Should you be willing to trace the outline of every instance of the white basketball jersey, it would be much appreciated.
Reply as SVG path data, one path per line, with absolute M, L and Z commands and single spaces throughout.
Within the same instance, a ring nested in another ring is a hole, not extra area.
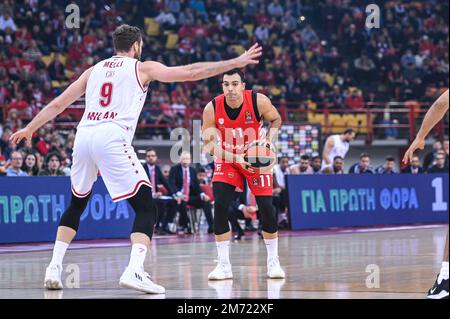
M 349 149 L 349 143 L 345 141 L 344 143 L 341 139 L 339 135 L 333 135 L 332 137 L 334 141 L 334 145 L 330 153 L 329 157 L 331 161 L 333 161 L 335 156 L 339 156 L 343 158 L 345 158 L 346 155 Z
M 78 128 L 98 126 L 106 122 L 111 122 L 115 123 L 126 130 L 131 138 L 133 137 L 142 108 L 146 98 L 148 87 L 143 87 L 139 77 L 138 68 L 139 61 L 133 58 L 122 56 L 114 56 L 96 64 L 91 73 L 87 83 L 85 103 L 86 107 Z

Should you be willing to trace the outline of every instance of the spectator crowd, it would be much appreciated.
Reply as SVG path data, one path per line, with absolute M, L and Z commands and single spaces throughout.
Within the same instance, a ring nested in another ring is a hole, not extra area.
M 291 109 L 357 109 L 370 107 L 370 103 L 414 100 L 430 104 L 439 88 L 448 87 L 448 2 L 436 0 L 421 2 L 405 0 L 397 1 L 378 1 L 381 12 L 380 28 L 365 28 L 365 2 L 358 0 L 232 0 L 124 0 L 75 1 L 80 10 L 80 28 L 67 29 L 65 7 L 69 2 L 62 0 L 4 0 L 0 5 L 0 115 L 0 122 L 14 131 L 18 129 L 88 67 L 113 54 L 111 33 L 119 24 L 124 23 L 140 26 L 144 32 L 143 59 L 151 59 L 170 65 L 188 64 L 198 61 L 215 61 L 234 57 L 241 51 L 257 41 L 264 47 L 264 56 L 259 64 L 246 69 L 248 87 L 266 93 L 278 107 L 285 106 Z M 191 118 L 200 117 L 202 107 L 221 91 L 218 79 L 211 79 L 196 83 L 168 84 L 153 83 L 147 102 L 151 107 L 144 111 L 140 121 L 146 129 L 140 133 L 166 137 L 171 125 L 181 124 L 187 112 Z M 59 119 L 73 122 L 77 115 L 65 114 Z M 152 28 L 148 18 L 157 26 Z M 175 37 L 174 45 L 168 44 Z

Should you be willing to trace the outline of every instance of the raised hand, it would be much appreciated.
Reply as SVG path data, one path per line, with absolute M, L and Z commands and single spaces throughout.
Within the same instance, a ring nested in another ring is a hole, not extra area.
M 259 62 L 259 58 L 262 54 L 262 47 L 260 47 L 258 43 L 255 43 L 252 47 L 237 58 L 237 66 L 238 68 L 242 68 L 250 64 L 258 64 Z

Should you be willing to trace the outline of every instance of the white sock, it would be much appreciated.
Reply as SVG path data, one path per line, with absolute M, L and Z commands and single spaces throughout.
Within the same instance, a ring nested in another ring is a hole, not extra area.
M 216 245 L 218 253 L 219 262 L 227 264 L 230 264 L 229 255 L 229 253 L 230 241 L 219 241 L 221 242 L 216 242 Z
M 69 245 L 69 244 L 66 243 L 61 241 L 56 240 L 58 241 L 55 241 L 52 258 L 51 262 L 50 260 L 50 265 L 53 265 L 62 266 L 63 259 L 65 255 L 67 249 Z
M 442 262 L 441 271 L 440 269 L 440 274 L 439 276 L 443 278 L 441 279 L 449 279 L 449 262 Z
M 134 269 L 143 269 L 144 267 L 144 263 L 146 256 L 147 251 L 147 247 L 146 246 L 142 244 L 137 243 L 132 245 L 132 248 L 130 256 L 130 260 L 128 266 Z
M 267 258 L 269 261 L 269 259 L 278 257 L 278 238 L 274 238 L 276 239 L 264 239 L 265 244 L 267 249 Z

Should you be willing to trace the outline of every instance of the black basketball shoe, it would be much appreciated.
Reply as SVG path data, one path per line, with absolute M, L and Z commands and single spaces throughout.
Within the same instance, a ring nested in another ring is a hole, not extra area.
M 439 281 L 440 277 L 438 275 L 436 280 L 432 288 L 428 291 L 427 298 L 430 299 L 449 299 L 449 279 L 442 279 Z

